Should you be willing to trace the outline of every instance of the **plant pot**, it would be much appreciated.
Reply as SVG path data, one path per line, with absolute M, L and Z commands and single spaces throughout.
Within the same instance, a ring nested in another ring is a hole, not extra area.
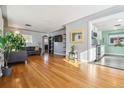
M 0 77 L 4 76 L 3 75 L 1 68 L 0 71 Z
M 9 68 L 3 68 L 2 70 L 3 76 L 10 76 L 12 72 L 12 67 L 7 67 Z

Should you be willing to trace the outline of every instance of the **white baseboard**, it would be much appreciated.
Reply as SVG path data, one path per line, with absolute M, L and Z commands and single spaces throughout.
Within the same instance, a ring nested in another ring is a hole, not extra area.
M 59 55 L 65 56 L 67 54 L 58 53 L 54 52 L 54 54 Z
M 82 59 L 79 61 L 82 63 L 86 62 L 85 63 L 90 61 Z
M 124 54 L 120 54 L 114 53 L 107 53 L 104 55 L 109 55 L 120 56 L 124 56 Z

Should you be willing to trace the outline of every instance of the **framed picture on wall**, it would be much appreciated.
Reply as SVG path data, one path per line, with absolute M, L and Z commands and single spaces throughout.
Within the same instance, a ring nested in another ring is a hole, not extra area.
M 83 32 L 81 29 L 76 29 L 78 30 L 75 30 L 70 33 L 71 35 L 71 43 L 79 43 L 83 42 L 84 37 L 84 33 Z
M 114 46 L 119 45 L 124 45 L 124 32 L 123 34 L 117 33 L 115 34 L 109 34 L 109 45 L 116 45 Z

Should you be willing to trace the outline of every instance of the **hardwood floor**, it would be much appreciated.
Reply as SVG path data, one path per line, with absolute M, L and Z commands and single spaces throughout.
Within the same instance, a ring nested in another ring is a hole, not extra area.
M 28 61 L 30 61 L 26 64 L 23 63 L 14 65 L 13 67 L 13 71 L 11 76 L 5 77 L 0 78 L 0 87 L 12 87 L 25 88 L 29 87 L 40 88 L 73 88 L 94 87 L 124 87 L 124 71 L 97 65 L 84 63 L 79 66 L 81 67 L 78 68 L 71 65 L 63 61 L 64 58 L 59 56 L 51 56 L 45 55 L 44 57 L 38 56 L 33 56 L 28 58 Z

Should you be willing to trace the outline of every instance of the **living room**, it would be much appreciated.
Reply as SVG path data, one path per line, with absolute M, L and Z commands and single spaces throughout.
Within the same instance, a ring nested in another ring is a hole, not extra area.
M 120 12 L 124 12 L 124 6 L 115 6 L 111 5 L 97 6 L 88 5 L 84 6 L 67 6 L 69 5 L 61 6 L 52 6 L 48 5 L 44 6 L 40 5 L 30 5 L 32 6 L 24 5 L 23 6 L 17 5 L 0 5 L 1 11 L 1 19 L 0 17 L 1 25 L 1 43 L 0 47 L 4 48 L 5 51 L 1 51 L 0 75 L 0 83 L 1 81 L 0 87 L 5 87 L 30 88 L 28 87 L 34 88 L 36 87 L 41 88 L 45 87 L 46 88 L 60 88 L 64 87 L 67 88 L 74 87 L 78 88 L 85 87 L 123 87 L 124 84 L 119 82 L 124 82 L 123 78 L 124 74 L 123 70 L 114 69 L 109 67 L 91 64 L 96 57 L 96 53 L 92 44 L 92 37 L 91 31 L 93 30 L 90 23 L 92 21 L 106 16 L 113 15 Z M 47 39 L 47 41 L 43 40 L 45 36 Z M 117 74 L 121 72 L 123 74 Z M 84 10 L 88 9 L 88 11 Z M 104 80 L 107 79 L 107 81 Z

